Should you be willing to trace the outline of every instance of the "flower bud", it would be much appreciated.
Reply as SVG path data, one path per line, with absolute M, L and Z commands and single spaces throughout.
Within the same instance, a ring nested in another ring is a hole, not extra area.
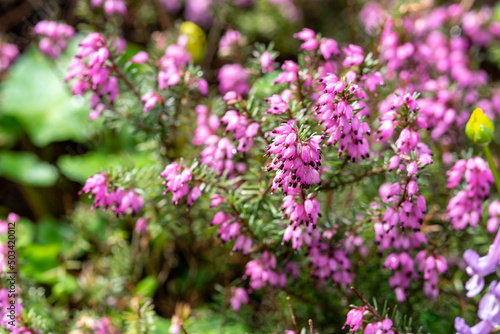
M 494 131 L 494 125 L 491 119 L 486 115 L 483 112 L 480 108 L 476 108 L 472 114 L 470 119 L 466 125 L 465 131 L 468 138 L 478 145 L 485 145 L 489 143 L 493 139 Z

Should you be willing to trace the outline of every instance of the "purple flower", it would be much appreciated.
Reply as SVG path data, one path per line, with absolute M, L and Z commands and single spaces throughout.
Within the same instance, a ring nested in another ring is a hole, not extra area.
M 481 257 L 473 250 L 469 249 L 464 252 L 463 258 L 467 265 L 466 271 L 471 277 L 466 284 L 466 289 L 468 290 L 467 297 L 473 297 L 480 293 L 484 286 L 484 277 L 496 271 L 499 265 L 500 253 L 500 230 L 496 236 L 486 255 Z

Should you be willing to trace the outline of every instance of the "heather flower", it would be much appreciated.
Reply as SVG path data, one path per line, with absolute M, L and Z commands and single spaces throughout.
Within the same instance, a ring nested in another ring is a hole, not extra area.
M 151 92 L 147 92 L 141 99 L 141 100 L 144 104 L 144 112 L 148 112 L 161 100 L 163 100 L 159 94 L 157 93 Z
M 246 304 L 249 302 L 249 298 L 247 293 L 245 289 L 241 288 L 235 288 L 233 289 L 232 290 L 232 296 L 230 300 L 232 309 L 237 312 L 238 312 L 241 306 L 241 304 Z
M 311 275 L 321 283 L 325 283 L 328 279 L 332 279 L 335 283 L 346 286 L 352 282 L 354 276 L 351 271 L 351 262 L 346 251 L 342 249 L 337 249 L 333 247 L 329 243 L 320 241 L 316 236 L 308 245 L 309 249 L 308 254 L 312 269 Z
M 253 137 L 257 134 L 259 127 L 259 123 L 255 122 L 249 123 L 248 119 L 240 113 L 234 110 L 230 110 L 222 117 L 221 121 L 226 124 L 227 124 L 226 129 L 228 131 L 235 131 L 234 138 L 240 141 L 236 150 L 243 152 L 247 152 L 253 144 Z
M 216 114 L 211 114 L 208 107 L 203 105 L 199 105 L 195 108 L 197 115 L 197 128 L 194 133 L 194 137 L 192 143 L 198 146 L 204 144 L 206 140 L 216 133 L 219 127 L 220 123 L 219 119 Z
M 164 195 L 167 191 L 173 194 L 172 200 L 176 206 L 181 199 L 190 192 L 189 181 L 193 180 L 192 179 L 192 172 L 190 168 L 181 166 L 177 162 L 173 162 L 165 167 L 164 171 L 159 175 L 166 179 L 163 183 L 167 186 Z M 193 203 L 201 194 L 198 189 L 196 190 L 193 189 L 194 193 L 193 193 L 188 196 L 188 204 L 190 207 Z
M 267 102 L 271 104 L 271 106 L 266 110 L 270 113 L 275 114 L 281 114 L 288 110 L 288 101 L 292 98 L 292 94 L 290 90 L 284 90 L 281 95 L 275 94 L 267 99 Z
M 112 16 L 115 14 L 119 14 L 117 15 L 123 16 L 126 14 L 127 10 L 126 3 L 122 0 L 104 0 L 104 4 L 102 0 L 92 0 L 91 2 L 91 6 L 95 8 L 96 7 L 104 6 L 103 7 L 103 8 L 107 16 Z
M 39 47 L 41 52 L 50 57 L 54 58 L 58 58 L 63 51 L 67 48 L 67 40 L 72 37 L 73 37 L 75 33 L 73 28 L 68 25 L 51 21 L 40 21 L 34 28 L 34 32 L 38 35 L 46 36 L 40 40 Z
M 186 48 L 187 40 L 186 36 L 181 35 L 176 43 L 168 46 L 163 57 L 159 61 L 158 66 L 160 70 L 158 74 L 158 85 L 160 89 L 165 89 L 170 86 L 174 86 L 178 84 L 184 74 L 183 69 L 192 59 L 191 53 Z
M 367 308 L 363 307 L 359 307 L 361 308 L 352 309 L 348 312 L 346 321 L 343 327 L 342 328 L 343 330 L 346 326 L 350 326 L 350 327 L 349 331 L 354 332 L 355 332 L 362 326 L 363 322 L 363 315 Z
M 237 64 L 229 64 L 223 66 L 220 70 L 218 77 L 219 83 L 219 91 L 224 94 L 230 91 L 233 91 L 241 95 L 245 95 L 249 88 L 248 80 L 249 76 L 245 69 L 241 65 Z
M 291 191 L 296 191 L 299 186 L 303 188 L 309 188 L 311 184 L 320 182 L 318 169 L 320 165 L 321 149 L 319 145 L 322 136 L 312 136 L 307 141 L 299 139 L 295 123 L 291 121 L 273 130 L 270 135 L 274 138 L 272 143 L 266 150 L 266 155 L 274 155 L 273 162 L 268 166 L 268 170 L 277 170 L 272 187 L 272 192 L 281 187 L 285 195 Z
M 14 61 L 19 55 L 19 51 L 16 45 L 7 43 L 4 43 L 0 41 L 0 73 L 7 70 L 12 64 Z
M 275 255 L 266 250 L 263 254 L 261 258 L 257 258 L 247 263 L 244 278 L 250 278 L 250 287 L 253 289 L 260 289 L 266 286 L 268 283 L 273 286 L 277 286 L 284 287 L 286 283 L 286 277 L 284 273 L 278 273 L 275 269 L 277 264 Z
M 428 254 L 427 250 L 421 250 L 417 255 L 415 259 L 418 264 L 418 270 L 424 273 L 424 294 L 430 299 L 436 299 L 438 296 L 438 289 L 437 284 L 439 275 L 447 270 L 447 262 L 445 258 L 441 256 L 437 256 L 432 254 Z
M 66 81 L 76 78 L 72 87 L 72 93 L 76 95 L 82 95 L 90 89 L 93 93 L 91 103 L 91 111 L 89 118 L 94 119 L 98 117 L 104 108 L 104 104 L 101 102 L 104 96 L 108 96 L 110 102 L 113 102 L 118 94 L 118 81 L 117 77 L 111 75 L 112 71 L 112 67 L 108 63 L 110 51 L 106 44 L 103 36 L 95 32 L 87 35 L 80 44 L 80 48 L 70 64 L 66 78 Z
M 297 80 L 298 76 L 298 72 L 299 70 L 297 65 L 295 62 L 287 60 L 288 61 L 285 61 L 281 68 L 285 71 L 280 73 L 279 73 L 278 77 L 275 79 L 275 83 L 295 83 Z
M 229 29 L 222 37 L 219 42 L 219 46 L 218 53 L 220 57 L 229 57 L 239 51 L 242 47 L 246 45 L 246 41 L 239 31 Z
M 96 174 L 87 180 L 83 188 L 79 193 L 89 193 L 89 198 L 94 196 L 94 201 L 93 208 L 103 207 L 103 211 L 106 211 L 110 206 L 117 215 L 123 214 L 123 215 L 129 212 L 133 215 L 142 210 L 144 203 L 143 198 L 134 191 L 130 189 L 127 190 L 116 188 L 109 190 L 109 181 L 107 175 L 103 174 Z
M 495 201 L 491 202 L 488 209 L 489 217 L 487 224 L 487 230 L 489 233 L 493 233 L 498 230 L 500 214 L 500 202 L 498 201 Z
M 306 50 L 315 50 L 319 47 L 319 43 L 316 37 L 316 33 L 312 30 L 307 28 L 304 28 L 303 30 L 298 33 L 294 34 L 294 38 L 300 39 L 304 41 L 301 45 L 299 49 Z
M 322 38 L 320 42 L 320 51 L 324 59 L 329 59 L 333 56 L 339 54 L 338 44 L 334 39 L 326 38 Z
M 381 333 L 388 334 L 394 334 L 394 330 L 392 330 L 392 322 L 393 321 L 388 318 L 387 318 L 382 321 L 378 322 L 370 323 L 365 327 L 363 334 L 377 334 Z
M 266 51 L 262 53 L 262 54 L 259 58 L 260 63 L 262 68 L 262 72 L 265 73 L 274 71 L 274 60 L 270 53 L 267 51 Z
M 338 153 L 340 157 L 346 151 L 348 159 L 354 162 L 367 158 L 369 155 L 369 147 L 366 135 L 370 135 L 370 128 L 368 124 L 364 122 L 360 115 L 359 111 L 362 107 L 354 104 L 351 100 L 364 98 L 364 94 L 358 86 L 354 83 L 346 84 L 347 79 L 338 79 L 335 75 L 331 74 L 322 80 L 325 85 L 325 89 L 323 93 L 319 98 L 317 103 L 316 112 L 321 124 L 325 127 L 323 133 L 327 138 L 325 143 L 333 145 L 339 143 Z
M 192 21 L 203 27 L 208 27 L 211 23 L 213 19 L 213 16 L 210 8 L 213 0 L 186 0 L 184 15 L 187 21 Z
M 343 62 L 343 66 L 346 67 L 354 66 L 359 65 L 363 62 L 364 58 L 364 54 L 362 49 L 361 47 L 356 45 L 351 44 L 347 47 L 342 49 L 346 55 L 346 57 Z
M 135 228 L 135 232 L 139 234 L 146 234 L 148 229 L 148 224 L 147 220 L 141 217 L 137 220 Z
M 138 53 L 131 58 L 131 60 L 133 63 L 140 64 L 144 63 L 148 61 L 149 57 L 148 53 L 144 51 L 139 51 Z
M 447 216 L 451 221 L 455 229 L 464 229 L 468 225 L 475 227 L 480 220 L 482 213 L 482 205 L 483 201 L 489 194 L 490 184 L 495 183 L 492 174 L 485 161 L 478 157 L 467 160 L 460 160 L 453 166 L 451 170 L 447 172 L 448 178 L 448 188 L 456 187 L 464 174 L 467 186 L 465 190 L 461 190 L 452 198 L 451 198 L 447 207 Z
M 216 135 L 210 135 L 204 142 L 205 147 L 201 153 L 202 163 L 210 167 L 221 175 L 226 171 L 231 178 L 237 170 L 242 168 L 241 164 L 236 163 L 234 160 L 236 149 L 230 140 L 224 137 L 221 138 Z
M 402 302 L 406 300 L 406 296 L 409 289 L 412 278 L 415 278 L 414 264 L 413 260 L 408 253 L 404 252 L 398 253 L 392 253 L 387 256 L 384 266 L 394 271 L 393 276 L 389 280 L 389 285 L 394 291 L 398 300 L 398 301 Z

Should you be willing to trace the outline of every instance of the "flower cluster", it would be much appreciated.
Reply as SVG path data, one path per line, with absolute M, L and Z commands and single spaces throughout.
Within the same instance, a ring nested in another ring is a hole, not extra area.
M 190 189 L 189 183 L 192 179 L 192 172 L 190 168 L 181 166 L 177 162 L 173 162 L 165 167 L 164 171 L 161 173 L 161 177 L 165 178 L 164 184 L 166 184 L 166 190 L 165 195 L 167 191 L 172 192 L 173 196 L 172 200 L 176 206 L 181 198 L 182 199 L 188 193 L 187 202 L 188 206 L 192 206 L 198 197 L 201 196 L 201 191 L 199 187 L 195 186 Z
M 394 271 L 394 275 L 389 279 L 389 284 L 392 289 L 394 289 L 397 299 L 401 302 L 406 300 L 406 296 L 410 286 L 411 281 L 416 278 L 414 267 L 414 262 L 412 258 L 409 254 L 405 252 L 399 253 L 392 253 L 387 256 L 384 266 Z
M 93 92 L 91 100 L 91 111 L 89 117 L 92 120 L 100 116 L 105 107 L 102 100 L 105 95 L 109 96 L 109 101 L 113 102 L 118 94 L 119 90 L 118 85 L 118 78 L 111 75 L 113 71 L 113 65 L 109 63 L 110 53 L 111 51 L 106 44 L 103 36 L 98 33 L 94 32 L 87 35 L 80 44 L 80 48 L 70 64 L 66 80 L 76 79 L 72 86 L 72 93 L 76 95 L 81 95 L 90 90 Z M 124 46 L 119 42 L 116 49 L 118 53 L 124 51 Z
M 398 80 L 403 84 L 423 93 L 420 103 L 422 115 L 430 127 L 433 140 L 444 137 L 447 141 L 453 140 L 451 136 L 454 126 L 462 128 L 468 118 L 470 105 L 477 102 L 480 95 L 480 87 L 487 85 L 488 77 L 486 71 L 474 65 L 477 55 L 471 51 L 489 45 L 494 39 L 497 25 L 491 21 L 492 13 L 490 9 L 484 8 L 478 11 L 465 11 L 461 4 L 453 4 L 424 10 L 418 15 L 407 15 L 401 20 L 391 17 L 390 13 L 377 4 L 369 1 L 360 17 L 368 31 L 374 31 L 383 26 L 379 44 L 380 60 L 387 68 L 386 78 L 394 81 Z M 490 115 L 495 111 L 500 113 L 500 105 L 495 106 L 487 99 L 481 99 L 478 104 Z M 447 30 L 453 33 L 446 34 Z
M 34 27 L 34 31 L 37 35 L 44 36 L 39 43 L 39 48 L 41 52 L 48 56 L 52 58 L 59 58 L 60 54 L 66 50 L 69 38 L 72 38 L 75 34 L 74 28 L 69 25 L 52 21 L 41 21 Z
M 320 182 L 319 173 L 319 168 L 321 165 L 321 147 L 320 149 L 321 136 L 316 135 L 311 137 L 307 140 L 301 139 L 295 121 L 288 121 L 275 129 L 269 134 L 274 140 L 266 150 L 266 155 L 274 155 L 273 161 L 268 166 L 268 171 L 273 170 L 277 170 L 272 187 L 272 191 L 276 191 L 280 186 L 285 196 L 289 193 L 294 194 L 300 190 L 309 188 L 312 184 L 316 184 Z
M 110 184 L 108 176 L 104 174 L 96 174 L 87 180 L 83 188 L 79 193 L 88 193 L 90 198 L 94 196 L 93 208 L 103 207 L 103 211 L 105 211 L 111 207 L 114 212 L 118 215 L 122 214 L 123 215 L 129 212 L 134 215 L 143 209 L 144 199 L 132 189 L 125 190 L 120 188 L 114 188 L 110 191 Z
M 356 105 L 355 101 L 365 98 L 364 92 L 350 78 L 346 77 L 339 79 L 333 73 L 322 80 L 325 85 L 324 93 L 318 99 L 316 110 L 317 116 L 324 128 L 323 134 L 327 137 L 326 143 L 333 145 L 339 143 L 338 153 L 339 157 L 347 151 L 347 158 L 355 162 L 369 157 L 369 145 L 366 136 L 370 135 L 370 127 L 360 116 L 363 114 L 359 111 L 363 109 L 361 104 Z
M 494 182 L 492 174 L 486 162 L 481 157 L 476 157 L 466 160 L 462 159 L 456 162 L 454 166 L 447 172 L 448 178 L 448 188 L 452 189 L 461 183 L 463 177 L 465 174 L 465 181 L 467 185 L 465 190 L 461 190 L 452 198 L 451 198 L 447 207 L 448 216 L 455 229 L 464 229 L 469 225 L 472 227 L 476 227 L 482 215 L 482 204 L 484 199 L 488 197 L 489 193 L 490 185 Z
M 444 273 L 447 269 L 447 261 L 443 256 L 430 254 L 425 250 L 421 250 L 417 255 L 415 259 L 418 264 L 419 271 L 424 273 L 424 294 L 430 299 L 437 299 L 439 291 L 437 286 L 438 282 L 438 275 Z
M 270 252 L 266 250 L 263 254 L 261 258 L 257 258 L 247 263 L 244 278 L 249 277 L 250 281 L 249 284 L 252 289 L 260 289 L 266 286 L 268 283 L 273 286 L 277 286 L 284 287 L 286 283 L 286 274 L 275 271 L 277 264 L 275 255 Z
M 259 129 L 259 123 L 255 122 L 249 123 L 248 118 L 241 113 L 237 111 L 233 110 L 229 110 L 221 119 L 222 122 L 226 124 L 226 131 L 234 132 L 234 139 L 239 140 L 237 150 L 241 152 L 246 152 L 252 147 L 253 143 L 253 139 L 257 133 Z
M 223 211 L 218 211 L 215 215 L 212 222 L 213 225 L 219 226 L 218 234 L 223 242 L 228 242 L 232 240 L 236 240 L 233 248 L 233 252 L 235 251 L 242 250 L 243 254 L 247 254 L 250 249 L 252 245 L 252 239 L 244 235 L 241 230 L 241 224 L 235 215 L 227 213 Z
M 246 290 L 242 288 L 233 288 L 232 291 L 232 296 L 230 300 L 231 306 L 234 311 L 238 312 L 241 306 L 241 304 L 248 304 L 249 300 L 249 298 Z
M 351 261 L 349 260 L 347 252 L 341 249 L 336 249 L 329 243 L 316 239 L 309 246 L 308 257 L 309 255 L 309 260 L 312 266 L 312 276 L 321 283 L 326 283 L 327 279 L 331 279 L 336 283 L 343 286 L 346 286 L 352 282 L 354 275 L 351 271 Z

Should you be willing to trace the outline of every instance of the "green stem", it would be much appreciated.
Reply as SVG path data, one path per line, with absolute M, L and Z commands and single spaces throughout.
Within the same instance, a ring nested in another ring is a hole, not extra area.
M 492 157 L 491 152 L 488 145 L 484 145 L 483 147 L 485 155 L 489 165 L 491 171 L 493 175 L 495 181 L 495 185 L 498 193 L 500 196 L 500 179 L 497 171 Z

